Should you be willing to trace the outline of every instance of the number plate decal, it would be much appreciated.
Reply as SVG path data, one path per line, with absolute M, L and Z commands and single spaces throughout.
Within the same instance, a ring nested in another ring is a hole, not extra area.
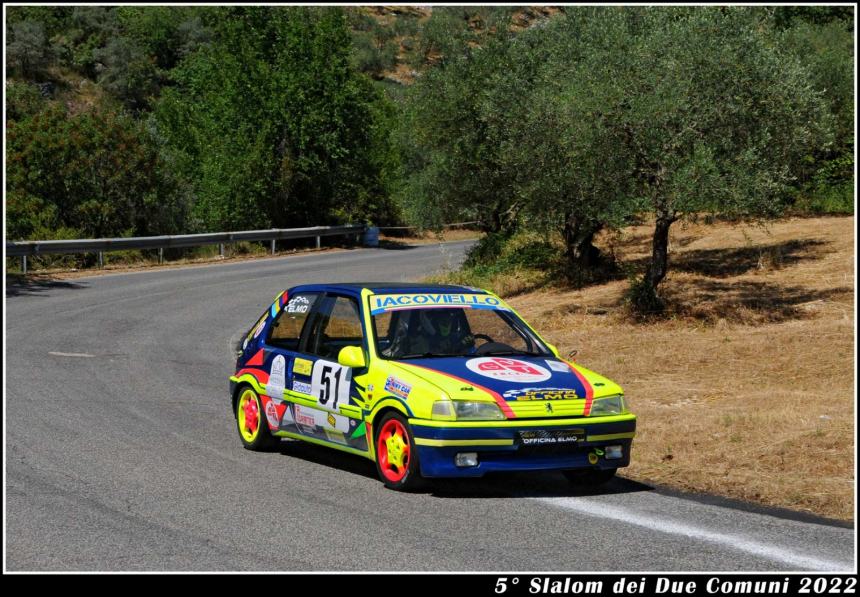
M 314 363 L 311 382 L 312 390 L 312 395 L 316 400 L 319 406 L 328 410 L 337 412 L 339 405 L 349 405 L 349 398 L 351 378 L 351 369 L 334 362 L 323 360 L 318 360 Z

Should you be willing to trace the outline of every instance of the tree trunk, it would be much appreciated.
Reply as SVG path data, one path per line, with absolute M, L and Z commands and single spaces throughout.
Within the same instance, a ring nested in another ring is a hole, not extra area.
M 503 234 L 512 234 L 517 230 L 518 224 L 518 204 L 513 204 L 506 209 L 503 203 L 499 201 L 493 208 L 489 215 L 489 220 L 481 220 L 480 225 L 483 231 L 488 233 Z
M 577 281 L 581 281 L 602 262 L 602 256 L 600 250 L 593 245 L 594 236 L 602 229 L 602 224 L 571 214 L 566 214 L 562 233 L 565 244 L 565 253 L 569 275 Z
M 650 296 L 658 303 L 657 287 L 664 278 L 668 270 L 668 249 L 670 225 L 677 219 L 667 211 L 658 211 L 652 242 L 652 256 L 644 277 L 645 288 Z

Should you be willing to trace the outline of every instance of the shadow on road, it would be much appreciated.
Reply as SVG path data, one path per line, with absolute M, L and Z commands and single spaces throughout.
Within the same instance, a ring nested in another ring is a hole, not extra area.
M 344 453 L 333 449 L 308 443 L 300 440 L 286 440 L 281 443 L 277 450 L 282 455 L 300 459 L 317 464 L 370 478 L 377 478 L 375 464 L 369 460 L 362 457 Z
M 396 241 L 397 240 L 384 239 L 386 240 L 380 240 L 377 248 L 381 249 L 392 250 L 408 250 L 417 248 L 420 245 L 410 244 L 406 242 Z
M 492 473 L 480 478 L 464 479 L 429 479 L 418 492 L 445 499 L 470 498 L 520 498 L 588 496 L 622 494 L 655 490 L 649 485 L 619 477 L 598 488 L 572 484 L 559 472 L 530 472 L 526 473 Z M 277 450 L 281 455 L 288 456 L 372 479 L 378 479 L 374 463 L 364 458 L 297 440 L 289 440 L 281 443 Z
M 34 296 L 38 296 L 55 289 L 82 289 L 87 288 L 87 284 L 81 284 L 69 281 L 54 279 L 48 276 L 32 275 L 28 276 L 12 274 L 7 274 L 6 279 L 6 297 L 25 296 L 29 295 Z
M 638 482 L 618 477 L 602 486 L 594 487 L 571 483 L 561 473 L 544 471 L 524 473 L 493 473 L 481 478 L 471 479 L 435 479 L 428 491 L 433 497 L 444 498 L 520 498 L 589 496 L 621 494 L 655 490 L 651 486 Z

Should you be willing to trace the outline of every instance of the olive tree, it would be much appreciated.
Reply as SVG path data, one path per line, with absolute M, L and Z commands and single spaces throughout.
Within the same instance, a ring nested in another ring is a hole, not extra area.
M 809 74 L 797 59 L 783 52 L 761 33 L 761 12 L 745 8 L 704 8 L 595 9 L 567 15 L 569 30 L 587 40 L 588 49 L 565 75 L 569 88 L 576 91 L 576 100 L 586 106 L 581 131 L 609 135 L 615 147 L 593 148 L 612 152 L 603 166 L 591 174 L 611 182 L 626 177 L 635 200 L 649 209 L 655 219 L 650 260 L 633 296 L 635 304 L 646 311 L 662 307 L 656 290 L 668 271 L 669 230 L 676 221 L 706 213 L 741 218 L 762 218 L 778 214 L 782 197 L 800 161 L 810 148 L 827 143 L 829 125 L 822 97 L 811 85 Z
M 429 227 L 437 226 L 446 220 L 465 218 L 477 220 L 486 231 L 493 233 L 508 233 L 516 228 L 524 203 L 519 181 L 523 158 L 517 134 L 525 117 L 527 102 L 541 62 L 540 47 L 515 38 L 501 25 L 496 35 L 486 39 L 481 46 L 451 44 L 440 63 L 427 70 L 408 92 L 398 134 L 399 146 L 403 156 L 404 184 L 401 193 L 407 214 L 416 223 Z

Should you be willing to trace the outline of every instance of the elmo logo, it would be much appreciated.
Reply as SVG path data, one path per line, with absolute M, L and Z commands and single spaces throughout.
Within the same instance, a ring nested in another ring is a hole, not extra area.
M 522 383 L 545 381 L 551 377 L 551 372 L 542 366 L 515 359 L 494 357 L 472 359 L 466 364 L 470 370 L 483 376 L 506 381 Z

